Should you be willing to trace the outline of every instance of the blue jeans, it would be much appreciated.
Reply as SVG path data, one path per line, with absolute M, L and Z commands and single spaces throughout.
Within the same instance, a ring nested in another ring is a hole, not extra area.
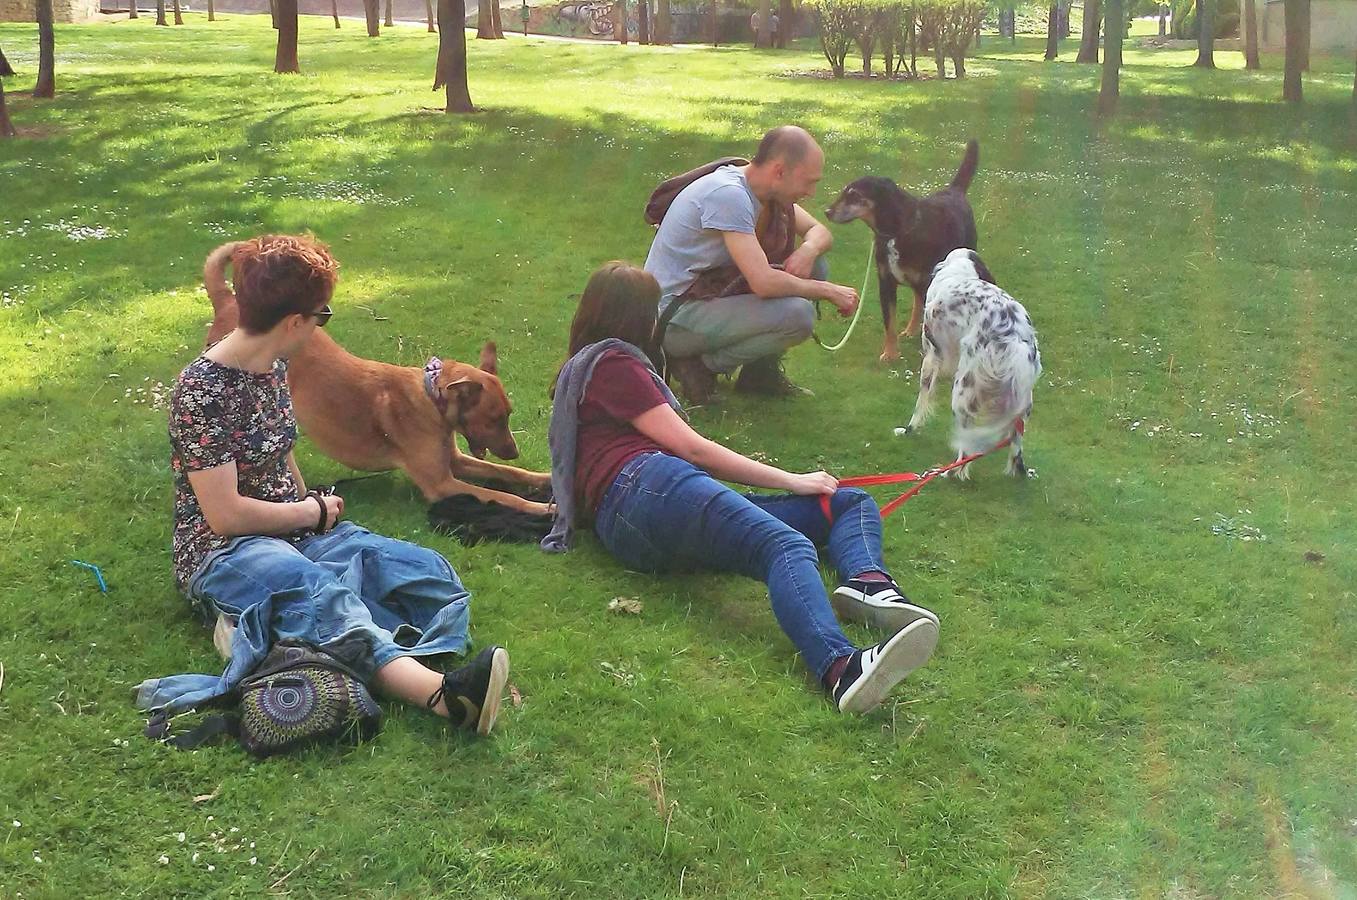
M 137 699 L 141 708 L 177 710 L 191 708 L 230 690 L 262 661 L 274 641 L 297 637 L 327 650 L 367 678 L 397 657 L 464 652 L 468 641 L 469 595 L 446 560 L 431 549 L 375 534 L 350 522 L 342 522 L 331 531 L 294 544 L 269 536 L 240 537 L 207 558 L 188 586 L 189 597 L 211 620 L 221 613 L 237 621 L 230 662 L 222 676 L 180 675 L 143 682 Z
M 595 517 L 595 530 L 605 547 L 629 568 L 653 572 L 704 569 L 739 573 L 766 582 L 775 618 L 818 678 L 822 678 L 833 661 L 856 650 L 835 619 L 818 567 L 817 545 L 827 547 L 828 559 L 843 581 L 868 571 L 886 572 L 881 554 L 881 522 L 877 504 L 861 489 L 839 489 L 831 500 L 834 522 L 827 522 L 817 496 L 739 494 L 684 460 L 654 451 L 628 461 L 605 495 Z

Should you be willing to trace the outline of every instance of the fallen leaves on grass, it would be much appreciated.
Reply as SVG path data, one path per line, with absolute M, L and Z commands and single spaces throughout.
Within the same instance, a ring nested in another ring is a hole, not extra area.
M 625 613 L 635 615 L 639 615 L 642 611 L 642 602 L 637 598 L 631 598 L 619 596 L 614 598 L 609 602 L 607 607 L 608 611 L 616 613 Z
M 205 803 L 216 799 L 220 794 L 222 787 L 223 786 L 219 784 L 211 793 L 198 795 L 194 796 L 192 802 L 195 804 Z
M 1309 549 L 1304 555 L 1304 561 L 1317 564 L 1321 563 L 1327 558 L 1323 553 Z M 3 667 L 0 665 L 0 684 L 3 684 Z
M 612 677 L 625 687 L 632 687 L 635 685 L 637 678 L 636 674 L 621 666 L 615 665 L 606 661 L 601 661 L 600 666 L 601 670 L 606 674 Z

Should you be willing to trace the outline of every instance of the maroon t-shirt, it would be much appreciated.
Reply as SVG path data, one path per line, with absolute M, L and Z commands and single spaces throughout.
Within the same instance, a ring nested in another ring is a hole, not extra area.
M 637 455 L 664 449 L 631 426 L 630 421 L 667 401 L 656 385 L 648 369 L 638 360 L 622 352 L 608 351 L 598 360 L 579 407 L 578 416 L 575 484 L 581 509 L 592 517 L 605 494 L 625 464 Z

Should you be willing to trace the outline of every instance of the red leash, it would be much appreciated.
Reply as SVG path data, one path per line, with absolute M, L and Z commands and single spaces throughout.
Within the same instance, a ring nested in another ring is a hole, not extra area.
M 918 483 L 880 508 L 880 515 L 884 519 L 919 492 L 928 482 L 939 476 L 968 464 L 988 454 L 1008 446 L 1012 442 L 1010 437 L 989 450 L 963 457 L 947 464 L 928 469 L 924 473 L 904 472 L 887 474 L 855 476 L 838 479 L 839 487 L 861 487 L 912 482 Z M 831 495 L 822 495 L 820 501 L 822 510 L 829 521 L 833 521 L 830 503 Z M 1020 436 L 1025 430 L 1024 424 L 1020 418 L 1015 425 Z

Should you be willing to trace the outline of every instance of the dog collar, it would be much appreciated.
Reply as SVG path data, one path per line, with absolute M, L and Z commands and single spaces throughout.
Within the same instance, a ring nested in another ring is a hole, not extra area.
M 431 357 L 425 365 L 423 382 L 426 393 L 441 413 L 447 413 L 448 401 L 446 394 L 438 387 L 438 381 L 443 369 L 443 361 L 437 357 Z

